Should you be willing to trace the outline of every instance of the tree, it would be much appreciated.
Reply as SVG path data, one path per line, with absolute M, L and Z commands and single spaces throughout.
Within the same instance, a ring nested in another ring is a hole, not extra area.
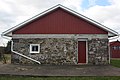
M 8 41 L 7 45 L 5 49 L 5 53 L 7 54 L 11 54 L 11 41 Z

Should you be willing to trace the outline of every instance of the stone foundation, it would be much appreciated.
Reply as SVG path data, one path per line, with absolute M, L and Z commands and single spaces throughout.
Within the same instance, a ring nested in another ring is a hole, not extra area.
M 30 57 L 41 62 L 41 64 L 55 64 L 59 65 L 68 64 L 77 64 L 78 60 L 77 62 L 78 57 L 77 59 L 78 51 L 78 40 L 73 38 L 43 38 L 41 39 L 37 38 L 33 39 L 29 38 L 30 39 L 25 39 L 19 38 L 21 39 L 13 39 L 14 44 L 13 47 L 14 51 L 15 51 Z M 87 52 L 88 56 L 88 64 L 108 64 L 109 60 L 108 47 L 108 39 L 90 39 L 92 40 L 88 40 L 88 54 Z M 12 63 L 25 64 L 35 64 L 35 62 L 29 60 L 15 54 L 12 54 Z M 40 44 L 40 53 L 32 53 L 28 52 L 30 51 L 30 44 Z

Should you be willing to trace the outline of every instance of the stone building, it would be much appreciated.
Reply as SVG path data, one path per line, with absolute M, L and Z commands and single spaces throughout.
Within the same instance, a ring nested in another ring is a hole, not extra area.
M 93 20 L 78 13 L 68 8 L 61 5 L 57 5 L 39 14 L 8 30 L 2 33 L 2 36 L 12 37 L 12 47 L 11 45 L 12 53 L 12 63 L 25 64 L 32 64 L 36 63 L 43 64 L 55 64 L 60 65 L 69 64 L 73 65 L 80 64 L 109 64 L 110 60 L 110 56 L 108 42 L 109 44 L 108 38 L 113 37 L 118 35 L 118 33 Z

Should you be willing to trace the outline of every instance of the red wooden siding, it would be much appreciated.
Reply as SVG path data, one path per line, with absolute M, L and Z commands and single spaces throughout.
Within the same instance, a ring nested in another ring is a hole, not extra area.
M 120 42 L 118 41 L 114 41 L 116 42 L 111 42 L 110 45 L 111 57 L 114 58 L 120 58 Z
M 78 44 L 78 63 L 86 63 L 86 41 L 79 41 Z
M 48 13 L 48 14 L 45 15 L 25 25 L 21 28 L 16 30 L 16 31 L 13 32 L 13 34 L 107 34 L 108 32 L 103 30 L 103 29 L 96 27 L 96 25 L 94 25 L 82 19 L 81 19 L 74 15 L 69 13 L 69 12 L 62 10 L 64 9 L 59 8 L 58 9 Z

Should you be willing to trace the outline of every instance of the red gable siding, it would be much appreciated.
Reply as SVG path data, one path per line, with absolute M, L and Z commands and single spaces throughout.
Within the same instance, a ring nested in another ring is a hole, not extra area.
M 29 23 L 25 25 L 21 28 L 16 30 L 16 31 L 13 32 L 13 34 L 106 34 L 109 32 L 102 30 L 104 29 L 101 29 L 90 23 L 82 19 L 67 12 L 60 8 L 59 8 L 55 10 L 51 12 L 50 12 L 47 14 Z

